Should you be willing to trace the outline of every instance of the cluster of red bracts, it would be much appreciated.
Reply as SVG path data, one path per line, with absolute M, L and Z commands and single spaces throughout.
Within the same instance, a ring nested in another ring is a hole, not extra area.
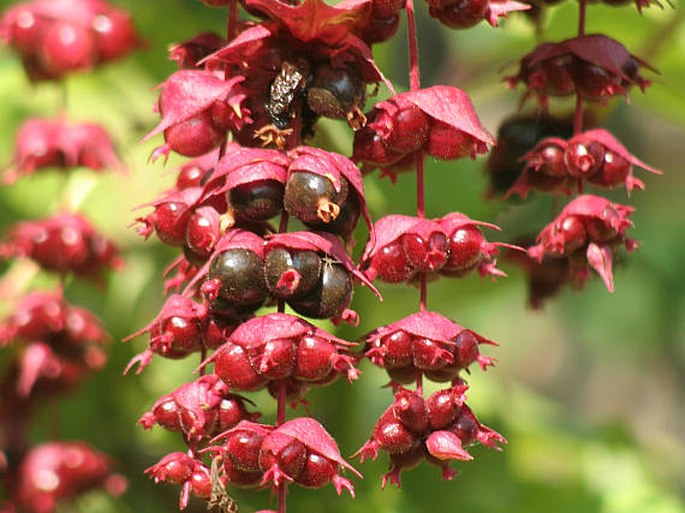
M 90 70 L 96 66 L 122 57 L 141 44 L 127 12 L 114 8 L 103 0 L 34 0 L 18 4 L 7 10 L 0 21 L 0 39 L 19 53 L 27 75 L 32 81 L 55 80 L 69 73 Z
M 113 473 L 111 459 L 82 442 L 51 441 L 29 447 L 32 415 L 47 397 L 54 402 L 62 395 L 70 392 L 93 372 L 101 369 L 108 359 L 103 345 L 109 339 L 96 316 L 87 309 L 67 303 L 60 292 L 32 292 L 18 300 L 12 312 L 0 325 L 0 345 L 8 355 L 0 388 L 0 481 L 9 494 L 9 501 L 0 504 L 0 510 L 9 513 L 51 513 L 90 490 L 102 489 L 112 495 L 120 495 L 126 489 L 126 479 Z M 4 11 L 0 20 L 0 40 L 16 52 L 30 81 L 57 81 L 74 72 L 86 71 L 124 56 L 141 44 L 128 14 L 103 0 L 33 0 L 15 4 Z M 71 275 L 101 283 L 107 270 L 121 266 L 122 261 L 114 244 L 98 232 L 84 216 L 74 213 L 61 213 L 48 218 L 22 221 L 9 228 L 0 245 L 0 258 L 31 258 L 41 269 L 58 273 L 64 282 Z M 78 166 L 98 171 L 105 169 L 123 170 L 108 133 L 98 124 L 68 121 L 62 113 L 53 119 L 32 117 L 19 126 L 12 161 L 1 180 L 7 185 L 52 167 L 66 172 Z M 15 286 L 10 277 L 3 286 Z M 19 297 L 20 290 L 6 290 Z
M 504 192 L 506 197 L 515 194 L 525 198 L 531 190 L 571 195 L 578 194 L 537 237 L 527 256 L 512 253 L 509 260 L 522 266 L 530 276 L 530 304 L 537 309 L 567 282 L 579 288 L 587 281 L 591 270 L 597 272 L 610 292 L 614 288 L 612 268 L 617 247 L 624 246 L 630 251 L 638 244 L 626 236 L 626 230 L 633 224 L 627 219 L 634 209 L 594 195 L 582 194 L 587 185 L 602 188 L 625 187 L 628 193 L 635 189 L 644 189 L 644 182 L 633 175 L 634 166 L 658 175 L 662 172 L 646 164 L 629 152 L 613 134 L 602 128 L 581 131 L 582 123 L 594 124 L 591 116 L 585 116 L 581 109 L 583 101 L 593 101 L 603 105 L 613 96 L 625 96 L 634 84 L 643 90 L 651 83 L 640 74 L 644 68 L 655 71 L 648 63 L 632 54 L 619 42 L 602 34 L 583 35 L 556 43 L 544 42 L 521 59 L 518 74 L 506 78 L 512 88 L 520 82 L 527 87 L 524 99 L 535 95 L 544 113 L 540 116 L 521 115 L 510 118 L 502 126 L 497 138 L 502 148 L 489 160 L 488 167 L 492 180 L 491 192 Z M 576 109 L 573 135 L 569 136 L 570 124 L 568 120 L 554 118 L 548 114 L 548 98 L 576 95 Z M 644 2 L 637 2 L 638 9 L 649 4 Z
M 635 209 L 631 207 L 613 203 L 603 197 L 584 195 L 576 198 L 565 207 L 556 219 L 542 230 L 535 245 L 528 250 L 529 255 L 541 262 L 545 256 L 567 258 L 573 271 L 576 283 L 582 283 L 587 279 L 589 269 L 594 269 L 603 280 L 608 290 L 612 293 L 614 288 L 612 271 L 613 255 L 612 249 L 624 245 L 630 252 L 637 247 L 637 242 L 626 237 L 625 231 L 633 224 L 628 218 Z
M 270 486 L 276 488 L 285 482 L 309 488 L 319 488 L 331 482 L 339 494 L 345 489 L 354 496 L 354 488 L 351 482 L 340 475 L 340 470 L 347 469 L 361 477 L 359 473 L 343 459 L 335 441 L 320 423 L 310 418 L 303 417 L 288 421 L 278 426 L 265 425 L 245 420 L 213 439 L 212 444 L 201 452 L 213 454 L 212 466 L 217 468 L 214 472 L 204 464 L 201 457 L 194 457 L 186 453 L 176 452 L 169 454 L 145 471 L 156 481 L 181 485 L 180 504 L 181 510 L 186 507 L 191 493 L 200 498 L 209 499 L 214 490 L 227 484 L 240 487 Z
M 267 389 L 274 398 L 302 404 L 310 387 L 325 385 L 342 375 L 352 381 L 360 373 L 356 365 L 364 356 L 388 371 L 395 385 L 420 376 L 454 384 L 453 419 L 439 427 L 448 435 L 416 430 L 416 441 L 430 438 L 429 446 L 443 459 L 450 459 L 448 439 L 460 436 L 464 446 L 478 440 L 489 446 L 504 439 L 481 425 L 463 402 L 463 383 L 458 375 L 476 361 L 484 368 L 494 362 L 477 348 L 493 342 L 435 313 L 423 312 L 368 334 L 363 352 L 351 352 L 354 346 L 297 317 L 282 312 L 286 305 L 304 317 L 356 323 L 358 315 L 349 308 L 354 284 L 360 283 L 377 294 L 371 280 L 377 277 L 388 282 L 410 281 L 422 275 L 463 276 L 476 269 L 483 275 L 503 275 L 494 265 L 498 247 L 510 245 L 486 241 L 480 227 L 497 228 L 456 213 L 433 220 L 391 215 L 372 224 L 365 200 L 360 162 L 366 171 L 379 167 L 392 178 L 423 153 L 442 159 L 475 158 L 495 142 L 479 120 L 468 96 L 456 87 L 439 86 L 397 95 L 373 62 L 370 45 L 393 36 L 404 1 L 349 0 L 329 7 L 320 0 L 306 0 L 296 5 L 268 0 L 242 0 L 242 7 L 261 22 L 244 23 L 232 18 L 228 38 L 205 32 L 172 47 L 169 56 L 181 68 L 163 82 L 157 107 L 162 120 L 146 137 L 163 134 L 165 143 L 153 152 L 153 159 L 174 152 L 196 159 L 181 168 L 174 188 L 149 205 L 154 211 L 137 219 L 142 236 L 156 235 L 163 243 L 183 249 L 183 253 L 168 270 L 177 273 L 167 281 L 167 289 L 174 291 L 155 320 L 132 336 L 149 332 L 149 347 L 127 366 L 144 368 L 155 354 L 172 359 L 202 353 L 201 372 L 214 371 L 158 400 L 140 421 L 147 429 L 155 424 L 183 434 L 190 450 L 170 454 L 146 471 L 156 481 L 180 485 L 182 509 L 192 495 L 214 501 L 226 485 L 283 487 L 286 482 L 314 488 L 332 482 L 338 492 L 353 486 L 338 474 L 346 465 L 330 435 L 313 419 L 278 420 L 277 426 L 258 424 L 239 393 Z M 353 159 L 304 145 L 320 116 L 345 120 L 355 132 Z M 492 23 L 506 12 L 526 8 L 521 3 L 492 2 L 430 4 L 435 16 L 454 25 L 458 16 L 470 17 L 469 25 L 485 18 Z M 363 218 L 371 232 L 361 266 L 356 265 L 349 256 L 358 219 Z M 366 87 L 384 81 L 394 95 L 365 113 Z M 257 308 L 279 304 L 280 312 L 254 317 Z M 298 220 L 307 231 L 286 232 L 286 220 Z M 393 475 L 414 463 L 401 464 L 393 455 Z M 202 0 L 212 7 L 228 6 L 225 0 Z M 278 231 L 270 224 L 277 215 L 283 216 Z
M 113 169 L 123 169 L 107 132 L 100 125 L 89 123 L 73 123 L 63 119 L 52 120 L 34 118 L 24 122 L 17 133 L 13 160 L 13 164 L 4 174 L 4 183 L 12 183 L 19 177 L 32 175 L 37 171 L 49 168 L 68 169 L 81 166 L 98 171 L 106 168 Z
M 471 101 L 467 94 L 455 87 L 445 86 L 435 86 L 429 88 L 397 94 L 385 101 L 377 103 L 367 117 L 367 126 L 355 132 L 353 158 L 364 165 L 364 171 L 369 172 L 377 167 L 381 168 L 383 174 L 395 180 L 397 173 L 411 169 L 415 166 L 417 154 L 421 152 L 440 159 L 451 160 L 467 157 L 473 158 L 488 151 L 488 146 L 495 142 L 491 135 L 481 124 Z
M 126 490 L 126 478 L 113 473 L 111 459 L 83 442 L 51 441 L 28 447 L 25 440 L 33 411 L 46 399 L 55 400 L 58 396 L 71 391 L 93 372 L 102 369 L 108 358 L 103 346 L 109 339 L 98 318 L 87 309 L 67 303 L 59 292 L 33 292 L 21 299 L 10 315 L 0 323 L 0 345 L 8 354 L 0 390 L 0 428 L 3 434 L 3 443 L 0 449 L 0 479 L 10 492 L 11 501 L 0 505 L 2 512 L 53 513 L 59 505 L 92 490 L 101 489 L 112 495 L 120 495 Z
M 479 344 L 497 344 L 435 312 L 424 311 L 416 313 L 389 325 L 377 329 L 363 337 L 366 343 L 365 356 L 374 364 L 385 369 L 395 383 L 409 384 L 414 381 L 419 373 L 436 382 L 457 381 L 460 372 L 467 369 L 475 361 L 484 370 L 495 362 L 492 358 L 482 355 L 478 348 Z
M 375 225 L 377 236 L 375 244 L 369 244 L 362 258 L 362 266 L 370 280 L 377 278 L 388 283 L 396 283 L 410 280 L 421 275 L 434 276 L 438 274 L 449 277 L 462 277 L 477 269 L 481 276 L 504 276 L 503 272 L 496 268 L 494 258 L 501 246 L 520 249 L 505 243 L 491 243 L 486 240 L 478 226 L 483 226 L 499 230 L 497 226 L 487 223 L 472 220 L 463 214 L 454 212 L 436 220 L 399 215 L 390 215 L 380 219 Z
M 449 480 L 456 476 L 456 471 L 449 466 L 450 460 L 459 460 L 466 461 L 474 458 L 463 447 L 478 441 L 485 446 L 499 449 L 497 443 L 506 443 L 505 439 L 498 433 L 480 424 L 474 414 L 466 404 L 464 395 L 469 386 L 458 382 L 452 388 L 436 391 L 426 399 L 416 392 L 399 387 L 395 389 L 395 401 L 383 414 L 378 421 L 369 440 L 357 453 L 363 459 L 368 458 L 375 459 L 380 448 L 390 455 L 390 470 L 383 478 L 382 487 L 388 482 L 400 486 L 402 470 L 412 468 L 424 459 L 442 468 L 442 479 Z
M 124 477 L 113 472 L 111 459 L 106 455 L 94 449 L 85 443 L 77 441 L 71 442 L 60 441 L 43 443 L 32 448 L 22 461 L 14 491 L 19 504 L 28 511 L 35 513 L 51 513 L 55 511 L 59 503 L 68 500 L 95 489 L 103 489 L 111 495 L 116 496 L 120 495 L 126 490 L 127 482 Z M 16 513 L 12 505 L 7 505 L 3 512 Z
M 81 382 L 86 375 L 103 367 L 107 359 L 106 354 L 102 347 L 108 338 L 94 314 L 84 308 L 68 304 L 59 293 L 35 292 L 23 298 L 11 315 L 0 324 L 0 346 L 4 347 L 15 346 L 17 351 L 14 369 L 9 371 L 8 375 L 16 379 L 16 389 L 19 395 L 27 398 L 34 393 L 40 396 L 52 394 L 72 387 Z
M 547 107 L 548 97 L 562 97 L 580 93 L 585 100 L 606 101 L 609 97 L 617 95 L 626 95 L 631 86 L 636 85 L 643 91 L 651 83 L 640 75 L 640 68 L 646 68 L 655 71 L 649 64 L 628 52 L 621 43 L 601 34 L 580 36 L 557 43 L 543 43 L 521 59 L 519 72 L 515 75 L 508 77 L 508 84 L 513 88 L 519 82 L 523 82 L 527 88 L 526 98 L 531 95 L 536 95 L 543 107 Z
M 114 244 L 95 230 L 87 219 L 79 214 L 61 214 L 46 219 L 20 222 L 10 229 L 5 241 L 0 244 L 0 258 L 23 257 L 32 259 L 45 269 L 64 275 L 70 273 L 99 282 L 107 270 L 119 268 L 123 263 Z
M 633 175 L 633 166 L 637 166 L 655 174 L 662 172 L 649 166 L 634 156 L 609 132 L 603 129 L 593 129 L 574 136 L 567 140 L 553 137 L 543 139 L 530 151 L 521 157 L 525 162 L 524 170 L 507 194 L 518 194 L 525 198 L 531 189 L 546 191 L 560 191 L 570 195 L 582 182 L 586 181 L 598 187 L 611 188 L 624 185 L 629 193 L 633 188 L 644 189 L 644 183 Z

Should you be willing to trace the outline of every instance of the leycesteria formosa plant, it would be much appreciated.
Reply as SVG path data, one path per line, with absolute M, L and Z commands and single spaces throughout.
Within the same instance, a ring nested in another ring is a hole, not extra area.
M 467 403 L 468 375 L 474 368 L 489 369 L 496 359 L 480 350 L 498 343 L 427 307 L 430 281 L 462 278 L 474 273 L 493 279 L 506 276 L 498 266 L 504 261 L 522 265 L 531 277 L 531 306 L 538 307 L 567 283 L 580 287 L 596 272 L 612 292 L 615 254 L 638 247 L 628 234 L 633 208 L 584 191 L 586 187 L 644 189 L 644 181 L 632 175 L 635 167 L 659 175 L 583 111 L 588 102 L 603 108 L 613 96 L 627 96 L 633 86 L 646 90 L 653 67 L 607 35 L 585 33 L 586 0 L 579 0 L 578 35 L 563 41 L 542 43 L 520 59 L 518 71 L 504 78 L 510 88 L 525 86 L 520 106 L 535 100 L 539 111 L 511 116 L 494 138 L 481 121 L 468 93 L 451 84 L 421 85 L 414 0 L 344 0 L 331 6 L 320 0 L 200 0 L 204 5 L 226 11 L 226 33 L 203 32 L 170 46 L 169 57 L 179 68 L 160 84 L 155 110 L 160 120 L 143 139 L 163 138 L 150 160 L 177 154 L 190 159 L 180 166 L 174 186 L 141 206 L 134 223 L 138 232 L 179 250 L 165 272 L 167 297 L 157 316 L 125 340 L 146 336 L 148 345 L 124 369 L 138 373 L 165 360 L 195 358 L 198 373 L 148 406 L 138 422 L 146 430 L 158 427 L 178 434 L 179 446 L 144 471 L 153 481 L 176 486 L 181 510 L 197 499 L 226 512 L 238 511 L 233 488 L 269 489 L 275 508 L 261 513 L 286 513 L 286 496 L 295 488 L 333 487 L 337 494 L 355 494 L 353 479 L 362 474 L 346 460 L 334 437 L 308 411 L 309 391 L 343 377 L 351 384 L 363 377 L 359 368 L 364 359 L 387 372 L 392 398 L 354 455 L 362 461 L 386 453 L 390 465 L 380 484 L 402 486 L 402 473 L 426 461 L 438 467 L 444 481 L 458 475 L 452 464 L 474 460 L 474 443 L 500 451 L 506 438 L 482 423 Z M 104 363 L 104 333 L 95 317 L 56 294 L 36 293 L 26 298 L 0 328 L 0 346 L 20 347 L 0 413 L 16 416 L 14 437 L 27 425 L 28 400 L 71 388 Z M 117 58 L 142 43 L 126 14 L 100 0 L 36 0 L 10 8 L 0 22 L 0 37 L 18 52 L 31 81 L 55 80 Z M 424 162 L 427 157 L 448 161 L 484 156 L 497 144 L 487 163 L 492 179 L 489 196 L 528 196 L 533 190 L 561 195 L 554 219 L 535 236 L 498 240 L 499 227 L 455 211 L 428 218 Z M 94 486 L 117 494 L 124 488 L 106 456 L 77 442 L 53 442 L 4 457 L 21 461 L 6 479 L 15 490 L 11 512 L 46 513 Z M 63 213 L 45 220 L 20 222 L 0 244 L 0 256 L 28 258 L 63 277 L 73 275 L 101 281 L 104 271 L 121 263 L 116 248 L 77 213 Z M 73 123 L 63 117 L 28 120 L 17 135 L 15 158 L 4 176 L 7 183 L 53 167 L 121 168 L 107 134 L 98 125 Z M 347 341 L 317 325 L 322 319 L 357 326 L 363 312 L 354 311 L 353 292 L 363 286 L 382 300 L 374 282 L 417 287 L 416 312 Z M 511 0 L 426 0 L 431 22 L 462 30 L 484 21 L 495 27 L 507 15 L 523 15 L 532 5 Z M 368 208 L 363 181 L 387 177 L 395 184 L 400 173 L 416 175 L 415 215 L 388 214 L 374 221 Z M 409 90 L 397 92 L 373 58 L 373 46 L 395 37 L 405 17 L 409 54 Z M 353 140 L 351 155 L 314 144 L 320 118 L 340 119 Z M 249 395 L 265 389 L 276 403 L 275 420 L 261 413 Z M 43 467 L 59 479 L 50 493 L 32 488 L 32 476 Z M 552 98 L 570 97 L 576 106 L 570 116 L 552 113 Z M 368 233 L 358 263 L 352 257 L 360 232 Z M 426 381 L 439 384 L 427 394 Z M 68 465 L 75 453 L 81 465 Z

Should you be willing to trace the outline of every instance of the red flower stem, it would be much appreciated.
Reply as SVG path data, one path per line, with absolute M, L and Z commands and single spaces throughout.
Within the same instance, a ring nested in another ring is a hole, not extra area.
M 407 0 L 406 5 L 407 27 L 408 32 L 409 60 L 410 68 L 409 72 L 410 76 L 410 89 L 413 91 L 420 89 L 419 61 L 418 50 L 418 42 L 416 30 L 416 21 L 413 0 Z
M 287 484 L 283 481 L 278 488 L 278 513 L 286 513 L 286 500 Z
M 230 43 L 235 37 L 237 32 L 238 10 L 238 0 L 231 0 L 228 7 L 229 11 L 228 11 L 227 34 L 227 39 Z
M 204 343 L 201 348 L 200 363 L 201 361 L 201 363 L 205 361 L 207 357 L 207 348 Z M 204 376 L 205 374 L 205 366 L 201 366 L 199 372 L 200 376 Z
M 579 90 L 576 94 L 576 101 L 574 117 L 574 135 L 582 134 L 583 126 L 583 95 Z
M 277 426 L 281 425 L 285 422 L 287 401 L 286 394 L 287 394 L 286 381 L 282 380 L 278 385 L 277 402 L 277 417 L 276 422 Z M 286 513 L 286 503 L 287 483 L 284 481 L 278 485 L 278 513 Z
M 409 57 L 409 67 L 410 89 L 414 91 L 420 90 L 420 77 L 419 62 L 418 41 L 416 27 L 416 20 L 413 0 L 407 0 L 406 5 Z M 417 199 L 416 204 L 418 218 L 425 218 L 425 189 L 424 166 L 424 156 L 421 151 L 417 151 L 416 156 L 416 183 Z M 427 305 L 427 278 L 426 273 L 421 273 L 419 286 L 420 288 L 420 301 L 419 308 L 421 312 L 426 311 Z M 416 391 L 422 395 L 422 373 L 418 370 L 416 381 Z
M 578 36 L 585 36 L 586 9 L 587 5 L 587 0 L 579 0 L 579 9 L 578 32 Z
M 574 120 L 574 135 L 579 135 L 582 131 L 583 117 L 583 99 L 581 91 L 576 91 L 576 102 Z M 585 35 L 585 31 L 587 0 L 579 0 L 578 36 L 581 37 Z

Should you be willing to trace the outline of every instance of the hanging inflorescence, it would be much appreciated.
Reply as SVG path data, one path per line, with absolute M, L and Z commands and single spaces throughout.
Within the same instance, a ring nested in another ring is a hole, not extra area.
M 92 490 L 102 489 L 115 496 L 123 493 L 127 485 L 126 478 L 113 472 L 114 461 L 85 442 L 60 440 L 56 425 L 50 431 L 55 439 L 35 444 L 29 433 L 36 412 L 69 396 L 93 373 L 103 368 L 107 361 L 106 346 L 110 339 L 101 322 L 89 309 L 72 304 L 65 298 L 65 287 L 72 278 L 91 280 L 101 286 L 108 271 L 119 268 L 123 262 L 114 243 L 100 233 L 82 213 L 67 209 L 42 219 L 23 220 L 8 228 L 0 244 L 0 258 L 12 261 L 8 274 L 2 281 L 3 300 L 11 302 L 11 312 L 0 324 L 0 346 L 7 355 L 0 391 L 0 480 L 9 492 L 8 501 L 0 503 L 0 510 L 10 513 L 48 513 Z M 63 84 L 70 74 L 89 70 L 130 53 L 140 42 L 127 13 L 100 0 L 37 0 L 14 5 L 5 11 L 0 21 L 0 38 L 18 54 L 30 82 L 54 81 Z M 69 121 L 66 102 L 54 118 L 34 117 L 25 121 L 17 131 L 13 161 L 3 174 L 3 183 L 7 185 L 56 168 L 67 174 L 80 166 L 95 171 L 124 169 L 107 132 L 100 124 Z M 32 280 L 15 280 L 14 273 L 33 277 L 40 270 L 59 275 L 61 285 L 57 291 L 25 290 Z

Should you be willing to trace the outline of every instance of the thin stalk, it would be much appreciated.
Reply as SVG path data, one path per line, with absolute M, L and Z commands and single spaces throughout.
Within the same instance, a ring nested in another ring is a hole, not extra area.
M 200 358 L 200 363 L 204 362 L 206 360 L 207 356 L 207 348 L 205 344 L 203 344 L 201 349 Z M 206 371 L 204 366 L 201 366 L 199 372 L 200 376 L 204 376 Z
M 585 36 L 586 12 L 587 4 L 587 0 L 579 0 L 579 9 L 578 32 L 578 36 Z
M 416 19 L 413 0 L 407 0 L 406 7 L 409 59 L 409 68 L 410 90 L 415 91 L 420 90 L 420 77 L 418 43 L 416 27 Z M 416 156 L 416 183 L 417 199 L 416 204 L 418 218 L 425 218 L 425 188 L 424 165 L 424 157 L 421 151 L 417 151 Z M 427 299 L 427 278 L 426 273 L 421 273 L 420 278 L 420 301 L 419 308 L 421 312 L 426 311 Z M 422 395 L 422 373 L 418 370 L 416 380 L 416 391 Z
M 583 126 L 583 96 L 581 92 L 577 90 L 576 95 L 576 102 L 574 116 L 574 125 L 573 127 L 574 131 L 574 135 L 582 134 Z
M 407 0 L 406 5 L 407 26 L 408 32 L 409 58 L 410 70 L 409 69 L 410 81 L 410 89 L 413 91 L 420 89 L 419 61 L 418 50 L 418 42 L 416 28 L 416 20 L 413 0 Z
M 277 418 L 276 423 L 278 427 L 285 422 L 285 416 L 287 403 L 286 396 L 287 391 L 286 388 L 286 381 L 282 380 L 279 384 L 277 398 Z M 283 480 L 278 487 L 278 513 L 286 513 L 286 503 L 287 483 Z
M 237 33 L 238 11 L 238 0 L 231 0 L 228 7 L 227 35 L 227 39 L 229 42 L 233 40 Z
M 282 210 L 279 227 L 279 233 L 286 233 L 288 229 L 289 213 L 285 210 Z M 277 310 L 280 314 L 285 312 L 285 299 L 279 298 L 277 302 Z
M 583 112 L 583 97 L 581 92 L 577 90 L 576 97 L 576 102 L 574 120 L 574 136 L 582 132 L 583 118 L 582 120 Z M 578 36 L 581 37 L 585 35 L 587 0 L 579 0 Z

